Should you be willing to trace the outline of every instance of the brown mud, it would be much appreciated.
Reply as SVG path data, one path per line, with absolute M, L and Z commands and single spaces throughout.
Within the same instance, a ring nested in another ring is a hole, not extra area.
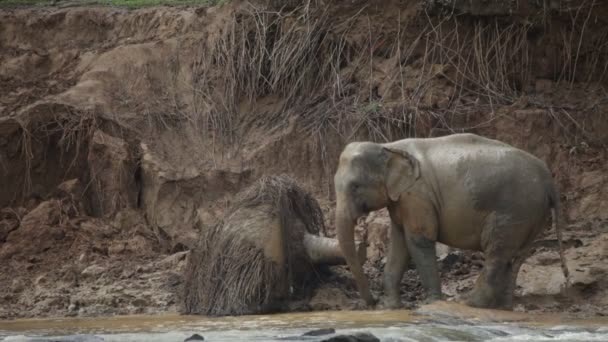
M 362 139 L 385 141 L 410 136 L 432 136 L 465 131 L 496 138 L 531 152 L 547 162 L 559 184 L 564 205 L 566 259 L 572 274 L 571 288 L 563 294 L 555 232 L 548 229 L 536 243 L 537 248 L 520 272 L 515 311 L 567 313 L 575 317 L 608 316 L 608 43 L 607 6 L 599 2 L 582 2 L 581 6 L 535 10 L 511 15 L 445 17 L 445 13 L 425 12 L 418 1 L 366 2 L 295 2 L 280 9 L 272 4 L 231 1 L 220 7 L 160 7 L 132 10 L 103 7 L 0 8 L 0 314 L 0 318 L 78 316 L 176 312 L 182 268 L 201 227 L 212 225 L 230 203 L 232 195 L 262 175 L 288 173 L 316 195 L 324 208 L 330 236 L 333 232 L 332 178 L 339 152 L 347 141 Z M 469 291 L 484 262 L 480 253 L 442 248 L 437 249 L 445 294 L 452 300 Z M 347 268 L 333 266 L 310 301 L 292 304 L 296 310 L 356 309 L 362 307 Z M 369 261 L 364 265 L 377 297 L 382 295 L 381 279 L 388 237 L 388 217 L 384 211 L 370 214 L 358 227 L 359 239 L 367 230 Z M 402 282 L 403 298 L 409 307 L 417 305 L 425 298 L 414 269 L 409 269 Z

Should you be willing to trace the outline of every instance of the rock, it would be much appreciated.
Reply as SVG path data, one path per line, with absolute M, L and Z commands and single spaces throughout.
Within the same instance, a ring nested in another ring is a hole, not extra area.
M 451 251 L 451 247 L 441 243 L 437 242 L 436 245 L 436 255 L 438 260 L 440 261 L 442 260 L 449 255 Z
M 547 252 L 541 252 L 536 254 L 534 259 L 538 265 L 545 266 L 559 263 L 560 262 L 559 255 L 558 253 L 546 251 Z
M 204 337 L 198 334 L 193 334 L 193 335 L 185 339 L 184 342 L 193 341 L 203 341 L 205 340 Z
M 0 250 L 0 260 L 12 258 L 17 259 L 21 258 L 26 259 L 62 245 L 58 242 L 65 238 L 65 233 L 64 228 L 59 223 L 64 217 L 60 200 L 50 200 L 41 203 L 24 216 L 18 228 L 10 232 Z
M 11 232 L 19 228 L 19 220 L 20 222 L 19 214 L 14 210 L 10 208 L 6 208 L 1 210 L 0 211 L 0 243 L 3 243 Z
M 546 295 L 556 295 L 561 293 L 561 289 L 565 282 L 564 276 L 559 265 L 545 266 L 535 266 L 524 264 L 521 269 L 518 276 L 517 281 L 518 286 L 521 287 L 521 293 L 523 296 L 530 295 L 537 295 L 541 296 Z
M 585 287 L 585 285 L 589 285 L 597 283 L 606 275 L 607 271 L 599 267 L 595 267 L 591 266 L 592 267 L 587 267 L 575 268 L 571 276 L 571 281 L 572 285 L 578 286 Z
M 182 252 L 178 252 L 168 256 L 157 263 L 157 266 L 163 268 L 169 268 L 176 267 L 178 266 L 180 262 L 184 261 L 190 252 L 191 251 L 184 251 Z
M 282 337 L 278 338 L 279 340 L 290 341 L 302 341 L 302 337 L 312 337 L 328 335 L 333 334 L 335 333 L 335 329 L 331 328 L 323 328 L 321 329 L 317 329 L 306 332 L 301 335 L 293 336 Z
M 603 208 L 608 207 L 608 200 L 603 199 L 603 195 L 599 193 L 593 193 L 583 197 L 579 202 L 578 209 L 578 215 L 581 215 L 585 217 L 594 217 L 605 220 L 608 220 L 608 211 Z
M 321 336 L 335 333 L 335 329 L 331 328 L 326 328 L 322 329 L 318 329 L 309 331 L 301 335 L 304 336 Z
M 440 261 L 442 269 L 447 270 L 451 270 L 449 269 L 455 268 L 456 265 L 459 264 L 463 263 L 464 259 L 463 253 L 460 251 L 452 251 L 445 255 Z
M 350 335 L 339 335 L 326 339 L 322 340 L 322 342 L 380 342 L 380 339 L 370 333 L 357 333 Z
M 99 276 L 106 271 L 106 268 L 96 265 L 91 265 L 89 266 L 83 270 L 81 274 L 84 276 L 96 277 Z
M 133 230 L 134 227 L 141 226 L 145 226 L 145 220 L 142 214 L 138 211 L 134 209 L 125 209 L 116 213 L 116 215 L 112 223 L 113 226 L 123 231 L 129 230 Z
M 21 222 L 21 226 L 30 226 L 51 225 L 55 225 L 59 223 L 60 219 L 61 209 L 61 205 L 60 201 L 56 200 L 49 200 L 41 203 L 34 209 L 28 213 L 23 218 Z
M 603 182 L 606 177 L 605 176 L 605 172 L 598 170 L 593 171 L 583 172 L 580 179 L 580 188 L 583 189 L 597 187 Z
M 132 306 L 144 308 L 150 305 L 150 301 L 144 298 L 137 298 L 130 302 Z
M 48 281 L 47 277 L 45 275 L 41 275 L 37 277 L 36 277 L 34 281 L 34 284 L 37 286 L 41 286 L 47 283 Z
M 579 291 L 586 292 L 586 296 L 602 294 L 594 289 L 604 289 L 603 285 L 608 279 L 608 267 L 603 263 L 598 263 L 597 260 L 604 260 L 608 255 L 608 234 L 602 234 L 594 237 L 591 242 L 580 247 L 567 249 L 565 255 L 570 273 L 570 282 L 571 288 Z M 521 289 L 522 295 L 530 295 L 543 296 L 560 294 L 565 281 L 557 252 L 550 253 L 542 252 L 530 257 L 522 267 L 518 276 L 517 282 Z
M 15 230 L 19 227 L 19 223 L 18 220 L 4 220 L 0 221 L 0 243 L 3 243 L 7 238 L 10 233 Z
M 112 256 L 115 255 L 121 254 L 126 251 L 127 247 L 127 245 L 125 241 L 113 241 L 108 248 L 108 254 Z
M 19 279 L 13 279 L 12 282 L 10 289 L 11 289 L 11 292 L 15 293 L 19 293 L 23 291 L 25 288 L 23 281 Z

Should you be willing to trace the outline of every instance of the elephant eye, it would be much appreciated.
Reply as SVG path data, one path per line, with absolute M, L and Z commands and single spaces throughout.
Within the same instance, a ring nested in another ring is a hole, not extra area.
M 357 191 L 359 189 L 360 185 L 357 183 L 351 183 L 350 187 L 351 189 L 351 191 Z

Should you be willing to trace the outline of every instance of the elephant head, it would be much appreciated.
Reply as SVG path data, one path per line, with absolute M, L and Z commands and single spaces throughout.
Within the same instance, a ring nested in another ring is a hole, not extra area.
M 375 305 L 375 300 L 371 294 L 362 266 L 357 257 L 354 239 L 354 228 L 359 217 L 370 212 L 386 207 L 392 202 L 396 202 L 401 194 L 413 186 L 420 176 L 420 169 L 418 160 L 405 150 L 374 143 L 364 142 L 355 142 L 347 145 L 341 154 L 337 171 L 334 180 L 337 203 L 335 220 L 339 244 L 345 259 L 352 273 L 360 293 L 367 305 Z

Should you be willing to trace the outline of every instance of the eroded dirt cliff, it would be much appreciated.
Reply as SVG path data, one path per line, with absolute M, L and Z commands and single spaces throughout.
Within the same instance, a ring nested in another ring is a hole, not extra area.
M 562 294 L 555 232 L 548 230 L 538 242 L 536 252 L 521 270 L 516 310 L 564 311 L 584 315 L 608 315 L 608 108 L 608 37 L 607 6 L 591 0 L 569 5 L 479 16 L 428 9 L 419 1 L 292 2 L 281 8 L 272 3 L 229 2 L 221 7 L 162 7 L 134 10 L 98 7 L 0 9 L 0 294 L 0 317 L 91 315 L 175 311 L 181 269 L 199 230 L 212 223 L 231 201 L 231 195 L 264 174 L 284 172 L 294 176 L 323 203 L 331 233 L 333 200 L 332 179 L 339 152 L 346 142 L 358 139 L 385 141 L 411 136 L 432 136 L 465 131 L 491 136 L 524 149 L 547 161 L 560 185 L 568 224 L 565 234 L 566 254 L 573 277 L 570 292 Z M 439 253 L 445 292 L 453 298 L 469 290 L 484 260 L 480 253 L 443 249 Z M 295 303 L 297 309 L 355 308 L 360 304 L 348 271 L 336 266 L 332 274 L 322 275 L 325 283 L 309 303 Z M 377 295 L 381 294 L 380 274 L 383 268 L 388 219 L 385 212 L 371 214 L 358 228 L 359 236 L 366 227 L 370 245 L 366 267 Z M 404 299 L 412 305 L 424 298 L 414 269 L 403 280 Z

